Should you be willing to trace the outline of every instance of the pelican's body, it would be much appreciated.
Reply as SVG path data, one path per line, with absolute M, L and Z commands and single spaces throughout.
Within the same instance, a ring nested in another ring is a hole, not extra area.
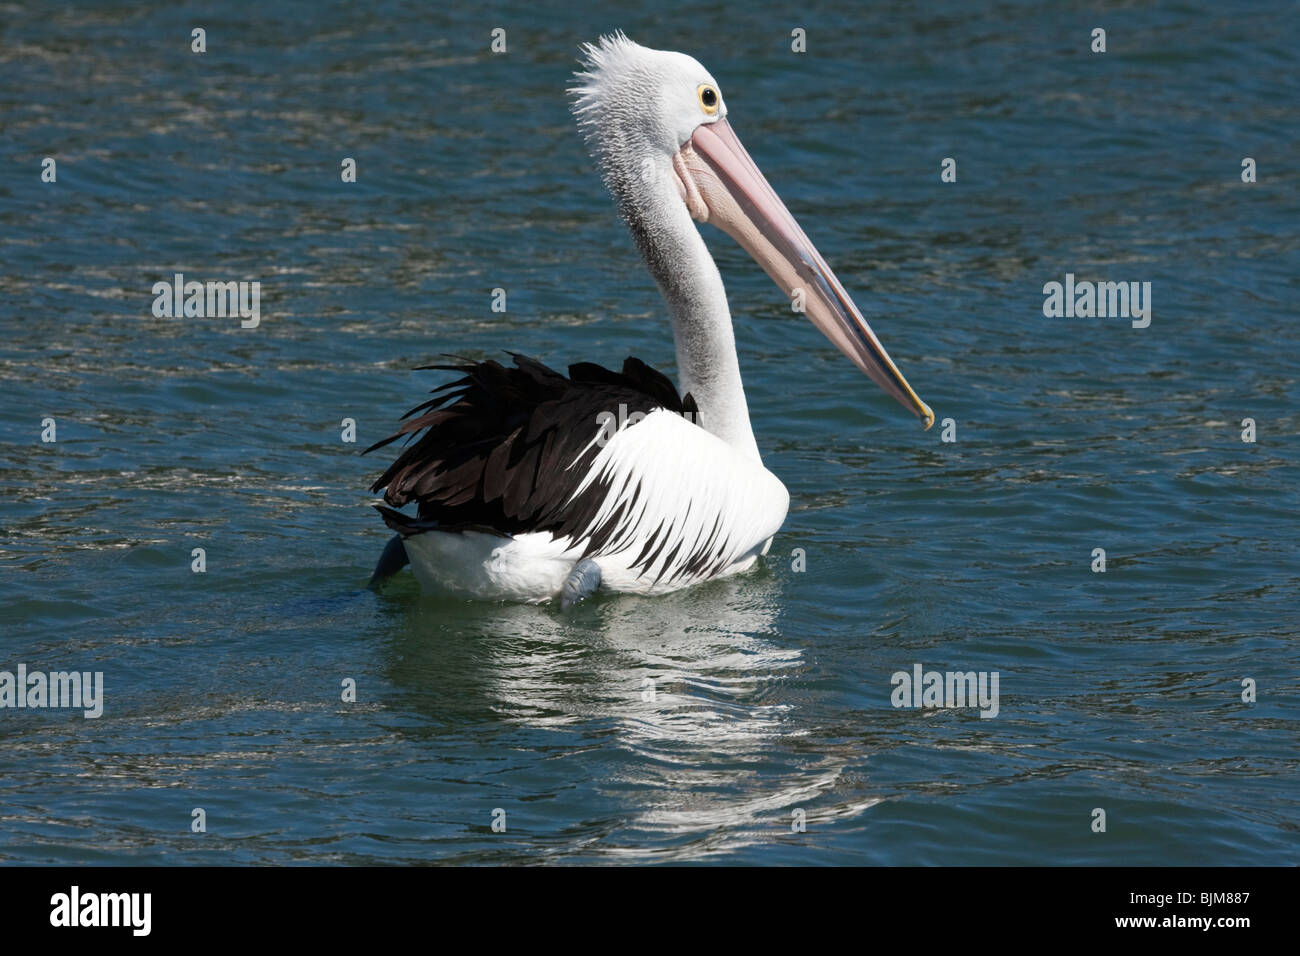
M 751 426 L 723 283 L 693 220 L 714 222 L 738 240 L 822 331 L 869 376 L 930 424 L 934 416 L 906 383 L 841 286 L 732 134 L 717 85 L 699 63 L 683 54 L 649 50 L 618 35 L 589 48 L 575 111 L 627 224 L 669 307 L 681 388 L 634 358 L 617 373 L 588 363 L 572 366 L 567 377 L 521 355 L 510 368 L 492 361 L 445 367 L 462 373 L 393 437 L 420 434 L 373 486 L 393 508 L 417 502 L 416 518 L 382 507 L 385 521 L 400 534 L 375 571 L 378 579 L 408 561 L 426 591 L 472 598 L 573 603 L 600 588 L 617 592 L 656 593 L 747 570 L 766 549 L 786 518 L 790 497 L 781 482 L 763 466 Z
M 601 492 L 599 511 L 592 517 L 592 532 L 557 535 L 550 532 L 525 532 L 504 538 L 494 532 L 424 533 L 406 538 L 406 548 L 415 575 L 426 592 L 478 598 L 541 602 L 560 594 L 575 565 L 591 554 L 601 570 L 600 586 L 609 591 L 646 594 L 670 591 L 704 580 L 750 569 L 784 521 L 790 500 L 784 485 L 760 464 L 737 456 L 724 442 L 663 408 L 613 438 L 586 473 L 587 481 L 606 475 L 612 487 Z M 613 524 L 622 529 L 592 548 L 601 527 L 625 505 L 630 518 Z M 694 474 L 675 468 L 655 467 L 657 462 L 690 461 Z M 701 483 L 696 475 L 726 475 L 727 482 Z M 713 542 L 708 541 L 715 520 L 719 530 Z M 718 495 L 713 501 L 704 498 L 705 491 Z

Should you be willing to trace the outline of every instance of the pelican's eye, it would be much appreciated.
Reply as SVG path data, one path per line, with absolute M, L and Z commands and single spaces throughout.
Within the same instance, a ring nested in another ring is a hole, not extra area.
M 718 93 L 714 87 L 708 84 L 701 84 L 697 90 L 697 96 L 700 107 L 707 115 L 714 115 L 718 112 L 719 98 Z

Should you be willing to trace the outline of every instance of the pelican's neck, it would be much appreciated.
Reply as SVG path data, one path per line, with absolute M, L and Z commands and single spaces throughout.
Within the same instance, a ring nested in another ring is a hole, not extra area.
M 680 392 L 692 394 L 700 411 L 700 425 L 755 461 L 761 460 L 751 425 L 740 373 L 731 317 L 721 276 L 682 199 L 677 195 L 670 173 L 634 181 L 635 187 L 615 191 L 625 218 L 648 267 L 669 306 L 676 352 Z M 666 188 L 651 189 L 651 182 Z

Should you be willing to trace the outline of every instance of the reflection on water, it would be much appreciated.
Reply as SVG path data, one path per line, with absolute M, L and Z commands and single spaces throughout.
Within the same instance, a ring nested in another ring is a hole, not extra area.
M 551 608 L 527 606 L 466 607 L 412 597 L 394 622 L 388 677 L 408 690 L 431 722 L 448 719 L 447 696 L 454 695 L 458 718 L 472 712 L 519 728 L 549 731 L 545 751 L 553 755 L 588 745 L 593 726 L 598 728 L 605 775 L 589 783 L 594 798 L 619 808 L 619 826 L 588 847 L 623 857 L 647 856 L 682 860 L 792 835 L 796 809 L 807 825 L 860 812 L 878 800 L 858 793 L 851 799 L 829 799 L 850 763 L 864 759 L 859 751 L 803 746 L 811 729 L 793 681 L 806 672 L 802 650 L 780 636 L 780 581 L 763 571 L 660 598 L 602 597 L 566 615 Z M 444 613 L 458 622 L 451 634 Z

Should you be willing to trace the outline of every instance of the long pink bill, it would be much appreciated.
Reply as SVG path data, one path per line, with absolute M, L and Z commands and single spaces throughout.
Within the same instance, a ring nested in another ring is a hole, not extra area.
M 806 316 L 826 337 L 887 393 L 922 419 L 927 429 L 934 423 L 934 414 L 907 382 L 837 278 L 754 163 L 725 119 L 699 127 L 673 163 L 688 206 L 696 218 L 714 223 L 734 238 L 794 302 L 800 290 Z

